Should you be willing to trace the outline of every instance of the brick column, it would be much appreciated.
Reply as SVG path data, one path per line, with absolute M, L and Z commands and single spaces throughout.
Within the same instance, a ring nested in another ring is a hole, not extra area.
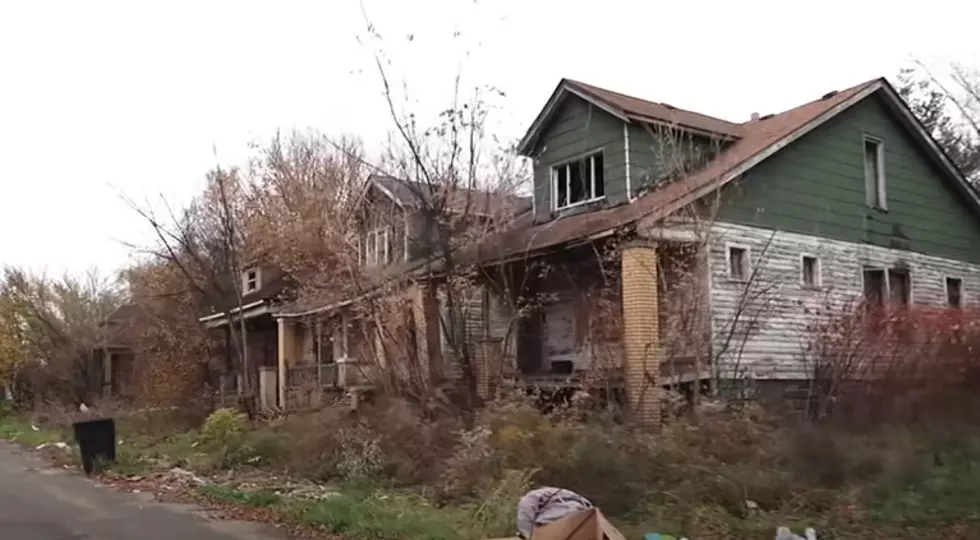
M 655 244 L 635 242 L 624 246 L 621 252 L 622 309 L 625 357 L 624 362 L 624 373 L 627 401 L 632 416 L 642 425 L 658 428 L 661 422 L 661 404 L 660 365 L 663 359 L 663 350 L 659 338 L 657 255 Z
M 495 337 L 476 341 L 474 349 L 474 360 L 476 371 L 478 395 L 483 399 L 488 399 L 495 393 L 502 375 L 503 364 L 501 340 Z

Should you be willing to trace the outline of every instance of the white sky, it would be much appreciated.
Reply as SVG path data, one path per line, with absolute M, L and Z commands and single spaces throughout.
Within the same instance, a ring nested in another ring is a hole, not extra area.
M 159 196 L 182 204 L 203 185 L 203 174 L 216 163 L 241 163 L 251 140 L 272 135 L 277 128 L 313 127 L 330 134 L 357 133 L 369 144 L 378 144 L 390 128 L 371 51 L 358 43 L 365 22 L 358 0 L 45 1 L 0 0 L 0 264 L 16 264 L 56 273 L 94 267 L 110 272 L 126 262 L 128 253 L 119 240 L 146 241 L 147 227 L 118 197 L 117 188 L 132 197 Z M 938 0 L 903 7 L 893 2 L 825 0 L 821 2 L 610 0 L 577 3 L 557 0 L 363 0 L 367 13 L 386 38 L 396 76 L 404 79 L 422 111 L 445 107 L 459 66 L 471 84 L 493 84 L 508 93 L 495 123 L 501 137 L 519 138 L 562 76 L 733 120 L 746 120 L 751 112 L 774 113 L 873 77 L 893 74 L 910 55 L 926 59 L 977 50 L 969 3 Z M 931 24 L 930 10 L 943 18 Z

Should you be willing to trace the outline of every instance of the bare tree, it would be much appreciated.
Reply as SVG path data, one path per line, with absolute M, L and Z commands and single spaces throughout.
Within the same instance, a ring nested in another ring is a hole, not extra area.
M 897 90 L 926 129 L 966 177 L 976 184 L 980 171 L 980 76 L 976 69 L 954 63 L 940 70 L 929 69 L 923 62 L 915 62 L 910 66 L 903 68 L 896 77 Z
M 190 206 L 179 215 L 164 201 L 165 215 L 160 215 L 148 204 L 141 205 L 123 195 L 124 201 L 150 225 L 156 237 L 156 243 L 151 246 L 133 246 L 141 252 L 176 269 L 183 278 L 186 286 L 207 304 L 222 310 L 225 314 L 243 383 L 238 390 L 248 398 L 254 393 L 255 382 L 247 345 L 247 331 L 244 317 L 235 318 L 235 312 L 241 314 L 243 303 L 241 272 L 248 256 L 242 223 L 244 216 L 244 198 L 242 185 L 237 169 L 225 170 L 219 167 L 209 173 L 207 188 Z

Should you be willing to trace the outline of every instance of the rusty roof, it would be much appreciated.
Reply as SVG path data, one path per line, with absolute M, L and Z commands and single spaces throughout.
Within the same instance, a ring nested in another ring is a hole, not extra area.
M 630 119 L 649 122 L 660 122 L 694 129 L 720 135 L 725 135 L 735 138 L 741 137 L 743 133 L 743 125 L 692 111 L 681 109 L 668 104 L 649 101 L 602 88 L 578 81 L 566 79 L 563 81 L 571 88 L 619 109 Z
M 632 223 L 641 218 L 662 219 L 721 186 L 743 171 L 739 170 L 789 138 L 802 130 L 810 123 L 824 116 L 832 116 L 850 104 L 852 100 L 888 84 L 879 78 L 836 92 L 829 93 L 819 99 L 786 111 L 734 126 L 730 131 L 739 134 L 738 139 L 705 166 L 675 181 L 668 183 L 639 196 L 634 201 L 617 206 L 555 219 L 536 225 L 530 212 L 520 215 L 507 229 L 491 237 L 468 254 L 467 259 L 484 261 L 513 257 L 581 239 Z M 651 103 L 624 96 L 618 99 L 621 106 L 631 104 L 634 110 Z M 702 121 L 692 116 L 683 116 L 691 122 Z

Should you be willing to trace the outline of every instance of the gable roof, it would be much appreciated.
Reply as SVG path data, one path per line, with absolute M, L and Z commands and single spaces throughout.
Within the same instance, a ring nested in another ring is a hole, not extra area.
M 562 79 L 552 94 L 548 101 L 518 145 L 518 150 L 522 155 L 526 155 L 533 150 L 552 118 L 557 112 L 562 102 L 570 95 L 574 95 L 602 109 L 625 122 L 640 122 L 681 127 L 687 130 L 726 139 L 736 139 L 742 137 L 743 125 L 707 115 L 678 108 L 665 103 L 652 102 L 570 79 Z
M 895 90 L 884 78 L 878 78 L 841 91 L 829 93 L 819 99 L 784 112 L 741 124 L 731 132 L 740 134 L 734 142 L 704 167 L 678 180 L 655 188 L 629 203 L 614 207 L 560 218 L 542 224 L 533 224 L 533 215 L 524 215 L 514 221 L 509 229 L 493 236 L 469 253 L 473 260 L 486 261 L 525 254 L 596 235 L 641 219 L 661 220 L 730 182 L 783 148 L 869 96 L 879 92 L 886 104 L 908 129 L 942 170 L 976 213 L 980 216 L 980 198 L 961 173 L 927 132 Z

